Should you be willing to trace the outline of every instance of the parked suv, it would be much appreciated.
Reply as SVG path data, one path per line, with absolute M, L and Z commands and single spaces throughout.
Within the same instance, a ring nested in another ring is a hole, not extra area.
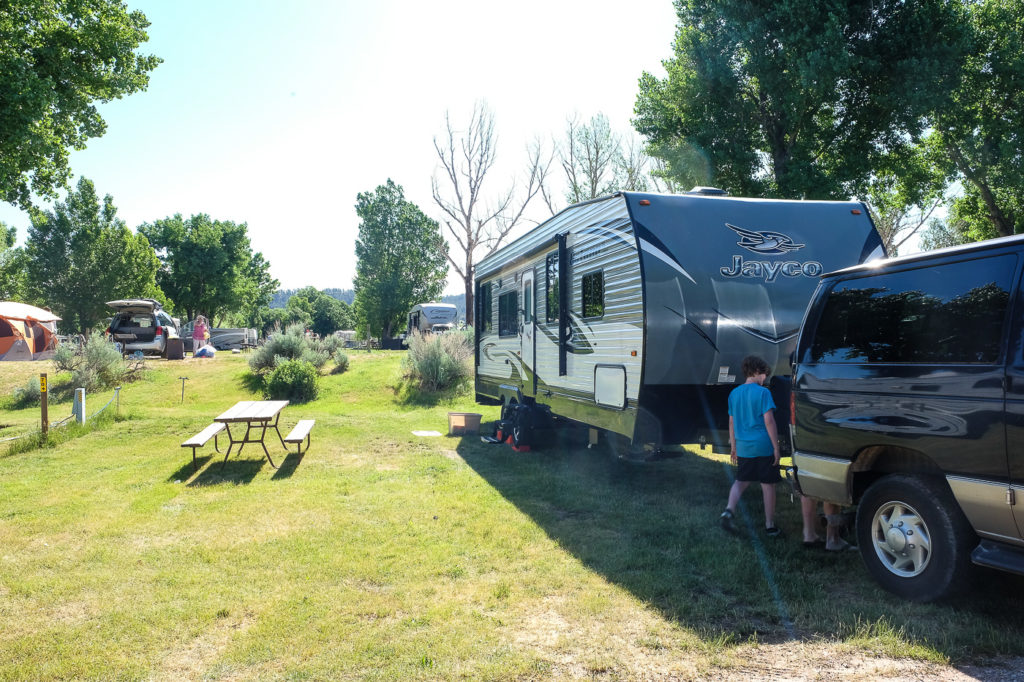
M 885 588 L 910 600 L 927 601 L 946 596 L 962 588 L 972 563 L 1024 575 L 1024 311 L 1021 270 L 1024 259 L 1024 237 L 1011 237 L 848 268 L 823 277 L 806 313 L 795 358 L 791 417 L 796 485 L 807 495 L 842 504 L 857 503 L 856 527 L 861 554 L 869 572 Z
M 123 343 L 125 351 L 129 353 L 140 351 L 144 353 L 162 355 L 166 354 L 166 342 L 168 338 L 179 337 L 177 321 L 165 312 L 158 301 L 151 299 L 125 299 L 107 302 L 107 306 L 117 311 L 111 320 L 108 332 L 116 342 Z

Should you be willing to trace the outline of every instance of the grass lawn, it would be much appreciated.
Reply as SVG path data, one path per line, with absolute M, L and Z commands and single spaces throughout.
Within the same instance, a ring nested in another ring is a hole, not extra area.
M 559 445 L 523 454 L 469 437 L 417 437 L 412 430 L 446 431 L 448 410 L 483 412 L 485 424 L 497 417 L 497 408 L 475 406 L 471 394 L 420 399 L 401 383 L 400 352 L 354 353 L 348 373 L 323 377 L 320 399 L 282 412 L 282 430 L 305 418 L 316 418 L 310 450 L 300 458 L 267 441 L 280 469 L 272 470 L 256 444 L 231 457 L 224 468 L 210 441 L 194 474 L 190 451 L 179 445 L 237 400 L 254 399 L 244 357 L 220 352 L 214 360 L 152 361 L 146 379 L 123 387 L 117 418 L 109 407 L 97 426 L 70 433 L 58 445 L 26 451 L 0 444 L 0 679 L 682 679 L 746 675 L 788 643 L 930 666 L 928 670 L 1023 653 L 1024 579 L 986 571 L 973 591 L 953 604 L 914 605 L 882 593 L 867 576 L 856 552 L 841 556 L 804 550 L 799 540 L 799 506 L 779 489 L 781 539 L 725 534 L 716 523 L 730 483 L 726 458 L 688 449 L 660 462 L 636 463 L 614 458 L 603 445 L 587 450 L 578 432 L 564 431 Z M 51 374 L 50 419 L 70 413 L 69 380 L 46 363 L 0 363 L 0 439 L 38 426 L 38 406 L 19 408 L 8 395 L 44 370 Z M 761 527 L 760 495 L 749 490 L 744 511 L 752 528 Z M 88 397 L 89 413 L 110 400 L 110 391 Z M 188 376 L 183 403 L 180 376 Z

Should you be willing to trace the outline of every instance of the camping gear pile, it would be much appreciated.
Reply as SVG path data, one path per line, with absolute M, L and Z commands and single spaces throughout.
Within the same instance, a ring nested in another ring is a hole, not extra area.
M 56 333 L 56 324 L 61 318 L 46 310 L 18 302 L 0 302 L 0 361 L 25 361 L 50 359 L 54 356 L 58 343 Z

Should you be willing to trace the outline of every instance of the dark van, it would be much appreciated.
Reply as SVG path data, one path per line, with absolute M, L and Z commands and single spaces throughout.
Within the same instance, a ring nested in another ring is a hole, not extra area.
M 857 504 L 856 529 L 861 554 L 869 572 L 885 588 L 907 599 L 926 601 L 948 596 L 964 586 L 972 563 L 1024 575 L 1024 296 L 1021 279 L 1024 237 L 1016 236 L 857 266 L 823 276 L 805 315 L 795 359 L 791 417 L 796 487 L 809 496 L 843 504 Z

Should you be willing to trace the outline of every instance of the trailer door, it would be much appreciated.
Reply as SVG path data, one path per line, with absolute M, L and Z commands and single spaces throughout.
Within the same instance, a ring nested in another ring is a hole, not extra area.
M 522 320 L 520 329 L 521 355 L 524 372 L 523 380 L 524 384 L 523 389 L 532 396 L 536 393 L 535 348 L 535 332 L 534 273 L 532 269 L 523 273 L 520 299 L 523 303 Z

